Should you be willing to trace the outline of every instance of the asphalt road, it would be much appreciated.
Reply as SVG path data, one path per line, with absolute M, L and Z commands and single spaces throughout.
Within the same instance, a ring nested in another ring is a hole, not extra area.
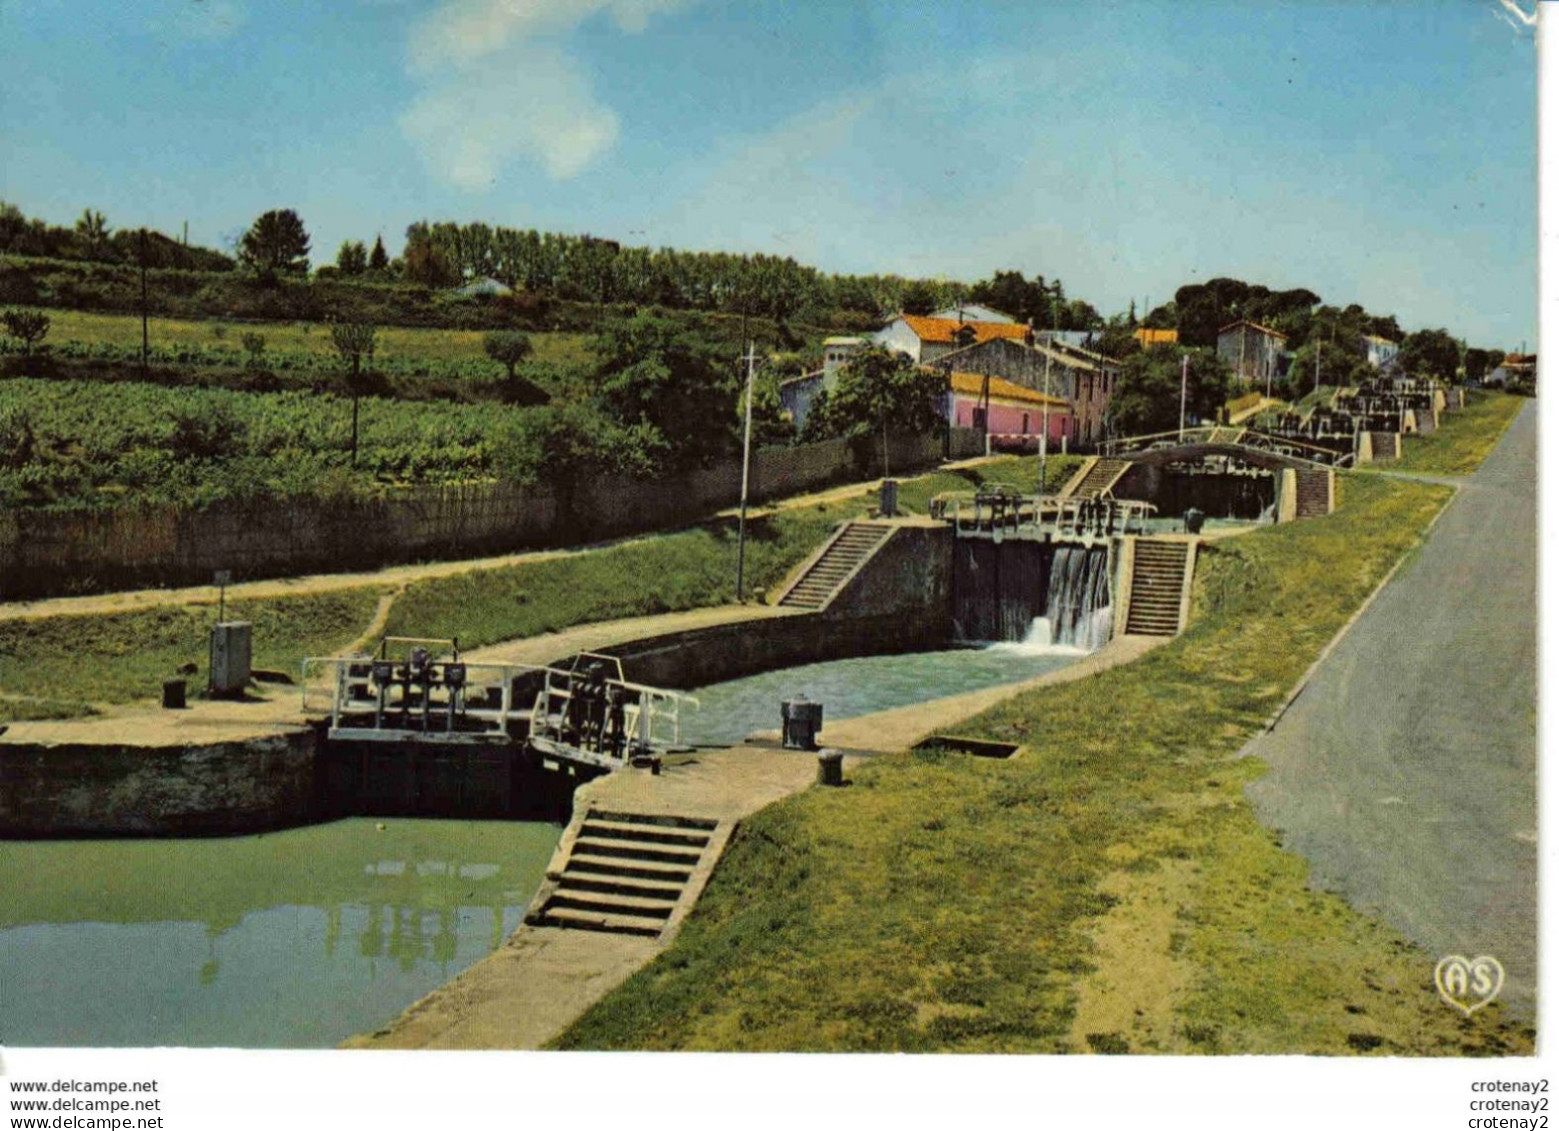
M 1537 947 L 1536 648 L 1536 405 L 1529 402 L 1480 469 L 1466 480 L 1428 539 L 1349 632 L 1275 728 L 1247 748 L 1273 768 L 1248 791 L 1262 819 L 1311 862 L 1314 883 L 1379 916 L 1435 955 L 1493 955 L 1508 974 L 1500 998 L 1528 1016 L 1535 1007 Z

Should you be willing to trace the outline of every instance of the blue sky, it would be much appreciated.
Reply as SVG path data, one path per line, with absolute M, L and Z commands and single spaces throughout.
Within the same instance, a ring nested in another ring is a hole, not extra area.
M 220 247 L 268 207 L 297 208 L 314 238 L 315 262 L 331 260 L 341 239 L 383 236 L 393 251 L 416 218 L 467 220 L 603 235 L 638 244 L 787 254 L 827 270 L 979 278 L 1003 268 L 1055 277 L 1106 313 L 1170 298 L 1179 284 L 1225 274 L 1397 314 L 1406 328 L 1441 325 L 1480 344 L 1514 347 L 1537 338 L 1535 70 L 1532 36 L 1502 19 L 1497 0 L 900 3 L 866 0 L 340 0 L 307 5 L 280 0 L 31 0 L 0 4 L 0 197 L 59 224 L 98 207 L 115 227 L 148 224 Z

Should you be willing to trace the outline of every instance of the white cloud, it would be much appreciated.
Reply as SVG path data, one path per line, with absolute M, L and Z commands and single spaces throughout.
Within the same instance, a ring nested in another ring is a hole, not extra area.
M 533 160 L 555 181 L 577 176 L 613 146 L 620 130 L 617 115 L 595 95 L 586 70 L 566 48 L 565 37 L 585 21 L 604 12 L 626 35 L 642 32 L 654 16 L 681 9 L 691 0 L 444 0 L 413 28 L 408 47 L 408 70 L 428 84 L 401 118 L 401 127 L 434 175 L 468 191 L 488 191 L 497 183 L 506 162 L 518 158 Z
M 686 5 L 687 0 L 446 0 L 415 27 L 410 46 L 410 58 L 414 68 L 425 70 L 448 64 L 462 64 L 500 51 L 511 44 L 536 37 L 566 33 L 598 13 L 606 12 L 623 33 L 642 33 L 654 15 L 672 12 Z
M 547 46 L 522 45 L 481 63 L 461 68 L 419 96 L 400 120 L 404 134 L 415 144 L 432 173 L 467 191 L 486 191 L 495 184 L 505 163 L 517 156 L 534 160 L 552 178 L 563 181 L 580 173 L 615 142 L 619 129 L 616 114 L 596 99 L 578 65 L 560 51 Z

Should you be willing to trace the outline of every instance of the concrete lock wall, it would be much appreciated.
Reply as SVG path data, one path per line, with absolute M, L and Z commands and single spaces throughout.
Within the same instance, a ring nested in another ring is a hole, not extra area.
M 106 589 L 209 583 L 215 570 L 228 570 L 239 580 L 318 572 L 365 570 L 403 562 L 488 555 L 579 542 L 694 522 L 740 501 L 740 459 L 728 459 L 707 468 L 654 480 L 609 475 L 565 486 L 524 487 L 506 482 L 400 490 L 379 498 L 260 500 L 190 510 L 167 506 L 84 512 L 8 511 L 0 514 L 0 599 L 18 599 Z M 881 465 L 881 445 L 834 441 L 760 449 L 752 459 L 750 497 L 758 502 L 873 474 Z M 896 474 L 937 464 L 948 449 L 955 458 L 980 452 L 980 438 L 970 430 L 954 428 L 952 436 L 890 436 L 889 467 Z
M 758 619 L 645 638 L 602 650 L 622 660 L 627 679 L 653 685 L 684 689 L 804 663 L 934 648 L 946 643 L 952 636 L 953 537 L 950 528 L 900 526 L 827 608 L 819 612 Z
M 0 743 L 0 836 L 16 838 L 114 836 L 178 836 L 246 833 L 294 825 L 314 819 L 316 732 L 303 728 L 262 738 L 188 746 L 145 747 L 66 744 L 49 746 Z

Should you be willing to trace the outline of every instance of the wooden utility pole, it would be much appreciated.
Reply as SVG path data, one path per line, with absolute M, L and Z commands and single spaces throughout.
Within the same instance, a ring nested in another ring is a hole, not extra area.
M 147 232 L 144 226 L 139 232 L 139 252 L 142 343 L 141 358 L 142 377 L 146 378 L 149 362 L 148 297 L 146 250 Z
M 1182 374 L 1180 404 L 1179 431 L 1179 437 L 1183 442 L 1186 423 L 1189 353 L 1182 356 Z
M 752 409 L 756 355 L 753 343 L 749 341 L 746 357 L 747 371 L 743 456 L 739 512 L 739 528 L 736 594 L 738 602 L 744 601 L 745 523 L 749 492 L 752 421 Z

